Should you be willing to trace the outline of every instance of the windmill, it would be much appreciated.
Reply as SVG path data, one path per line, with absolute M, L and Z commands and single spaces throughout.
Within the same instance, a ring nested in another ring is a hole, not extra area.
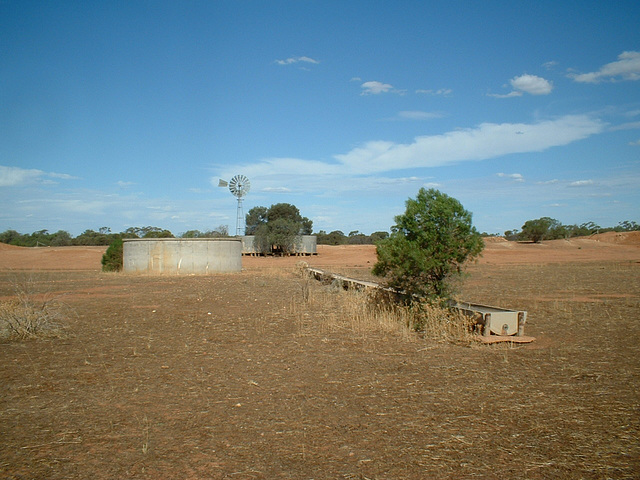
M 250 190 L 250 182 L 246 176 L 242 175 L 236 175 L 228 182 L 220 178 L 218 186 L 221 187 L 229 187 L 230 192 L 237 198 L 237 213 L 236 236 L 244 235 L 244 217 L 242 204 L 243 198 Z

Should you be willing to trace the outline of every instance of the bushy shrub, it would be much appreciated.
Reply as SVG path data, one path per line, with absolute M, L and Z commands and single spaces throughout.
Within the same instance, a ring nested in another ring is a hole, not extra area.
M 121 271 L 123 267 L 123 240 L 120 238 L 116 238 L 109 246 L 106 251 L 101 260 L 102 266 L 102 271 L 108 272 Z
M 416 198 L 407 200 L 405 213 L 395 217 L 396 224 L 392 228 L 391 237 L 380 241 L 377 245 L 378 260 L 373 270 L 374 275 L 384 277 L 387 286 L 403 294 L 409 303 L 426 299 L 433 302 L 441 302 L 449 298 L 452 293 L 452 280 L 461 273 L 463 264 L 479 255 L 484 245 L 481 237 L 472 224 L 472 214 L 463 208 L 459 201 L 434 189 L 425 190 L 421 187 Z

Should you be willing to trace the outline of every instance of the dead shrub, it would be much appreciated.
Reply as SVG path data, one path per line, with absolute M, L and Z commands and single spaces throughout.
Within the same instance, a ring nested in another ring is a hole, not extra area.
M 30 278 L 22 282 L 14 282 L 15 298 L 0 301 L 0 338 L 7 339 L 24 339 L 62 337 L 63 330 L 61 322 L 64 318 L 64 306 L 49 295 L 35 294 L 35 282 Z

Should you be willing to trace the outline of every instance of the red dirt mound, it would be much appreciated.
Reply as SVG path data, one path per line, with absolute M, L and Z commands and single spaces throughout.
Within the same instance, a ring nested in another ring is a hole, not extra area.
M 640 231 L 634 231 L 630 232 L 608 232 L 591 236 L 590 238 L 594 240 L 602 242 L 619 244 L 628 245 L 640 245 Z

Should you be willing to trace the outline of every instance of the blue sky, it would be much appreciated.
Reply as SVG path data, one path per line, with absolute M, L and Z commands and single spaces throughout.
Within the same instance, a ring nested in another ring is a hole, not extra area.
M 77 1 L 42 2 L 0 0 L 0 231 L 66 230 L 73 234 L 106 226 L 117 232 L 132 226 L 158 226 L 179 234 L 191 229 L 208 230 L 225 224 L 233 234 L 236 227 L 236 199 L 217 182 L 243 173 L 252 181 L 243 209 L 290 202 L 314 222 L 314 231 L 386 231 L 420 187 L 433 187 L 461 201 L 479 230 L 494 233 L 521 227 L 526 220 L 548 216 L 570 225 L 591 221 L 609 227 L 625 220 L 640 221 L 640 4 L 636 1 L 525 2 L 435 1 Z

